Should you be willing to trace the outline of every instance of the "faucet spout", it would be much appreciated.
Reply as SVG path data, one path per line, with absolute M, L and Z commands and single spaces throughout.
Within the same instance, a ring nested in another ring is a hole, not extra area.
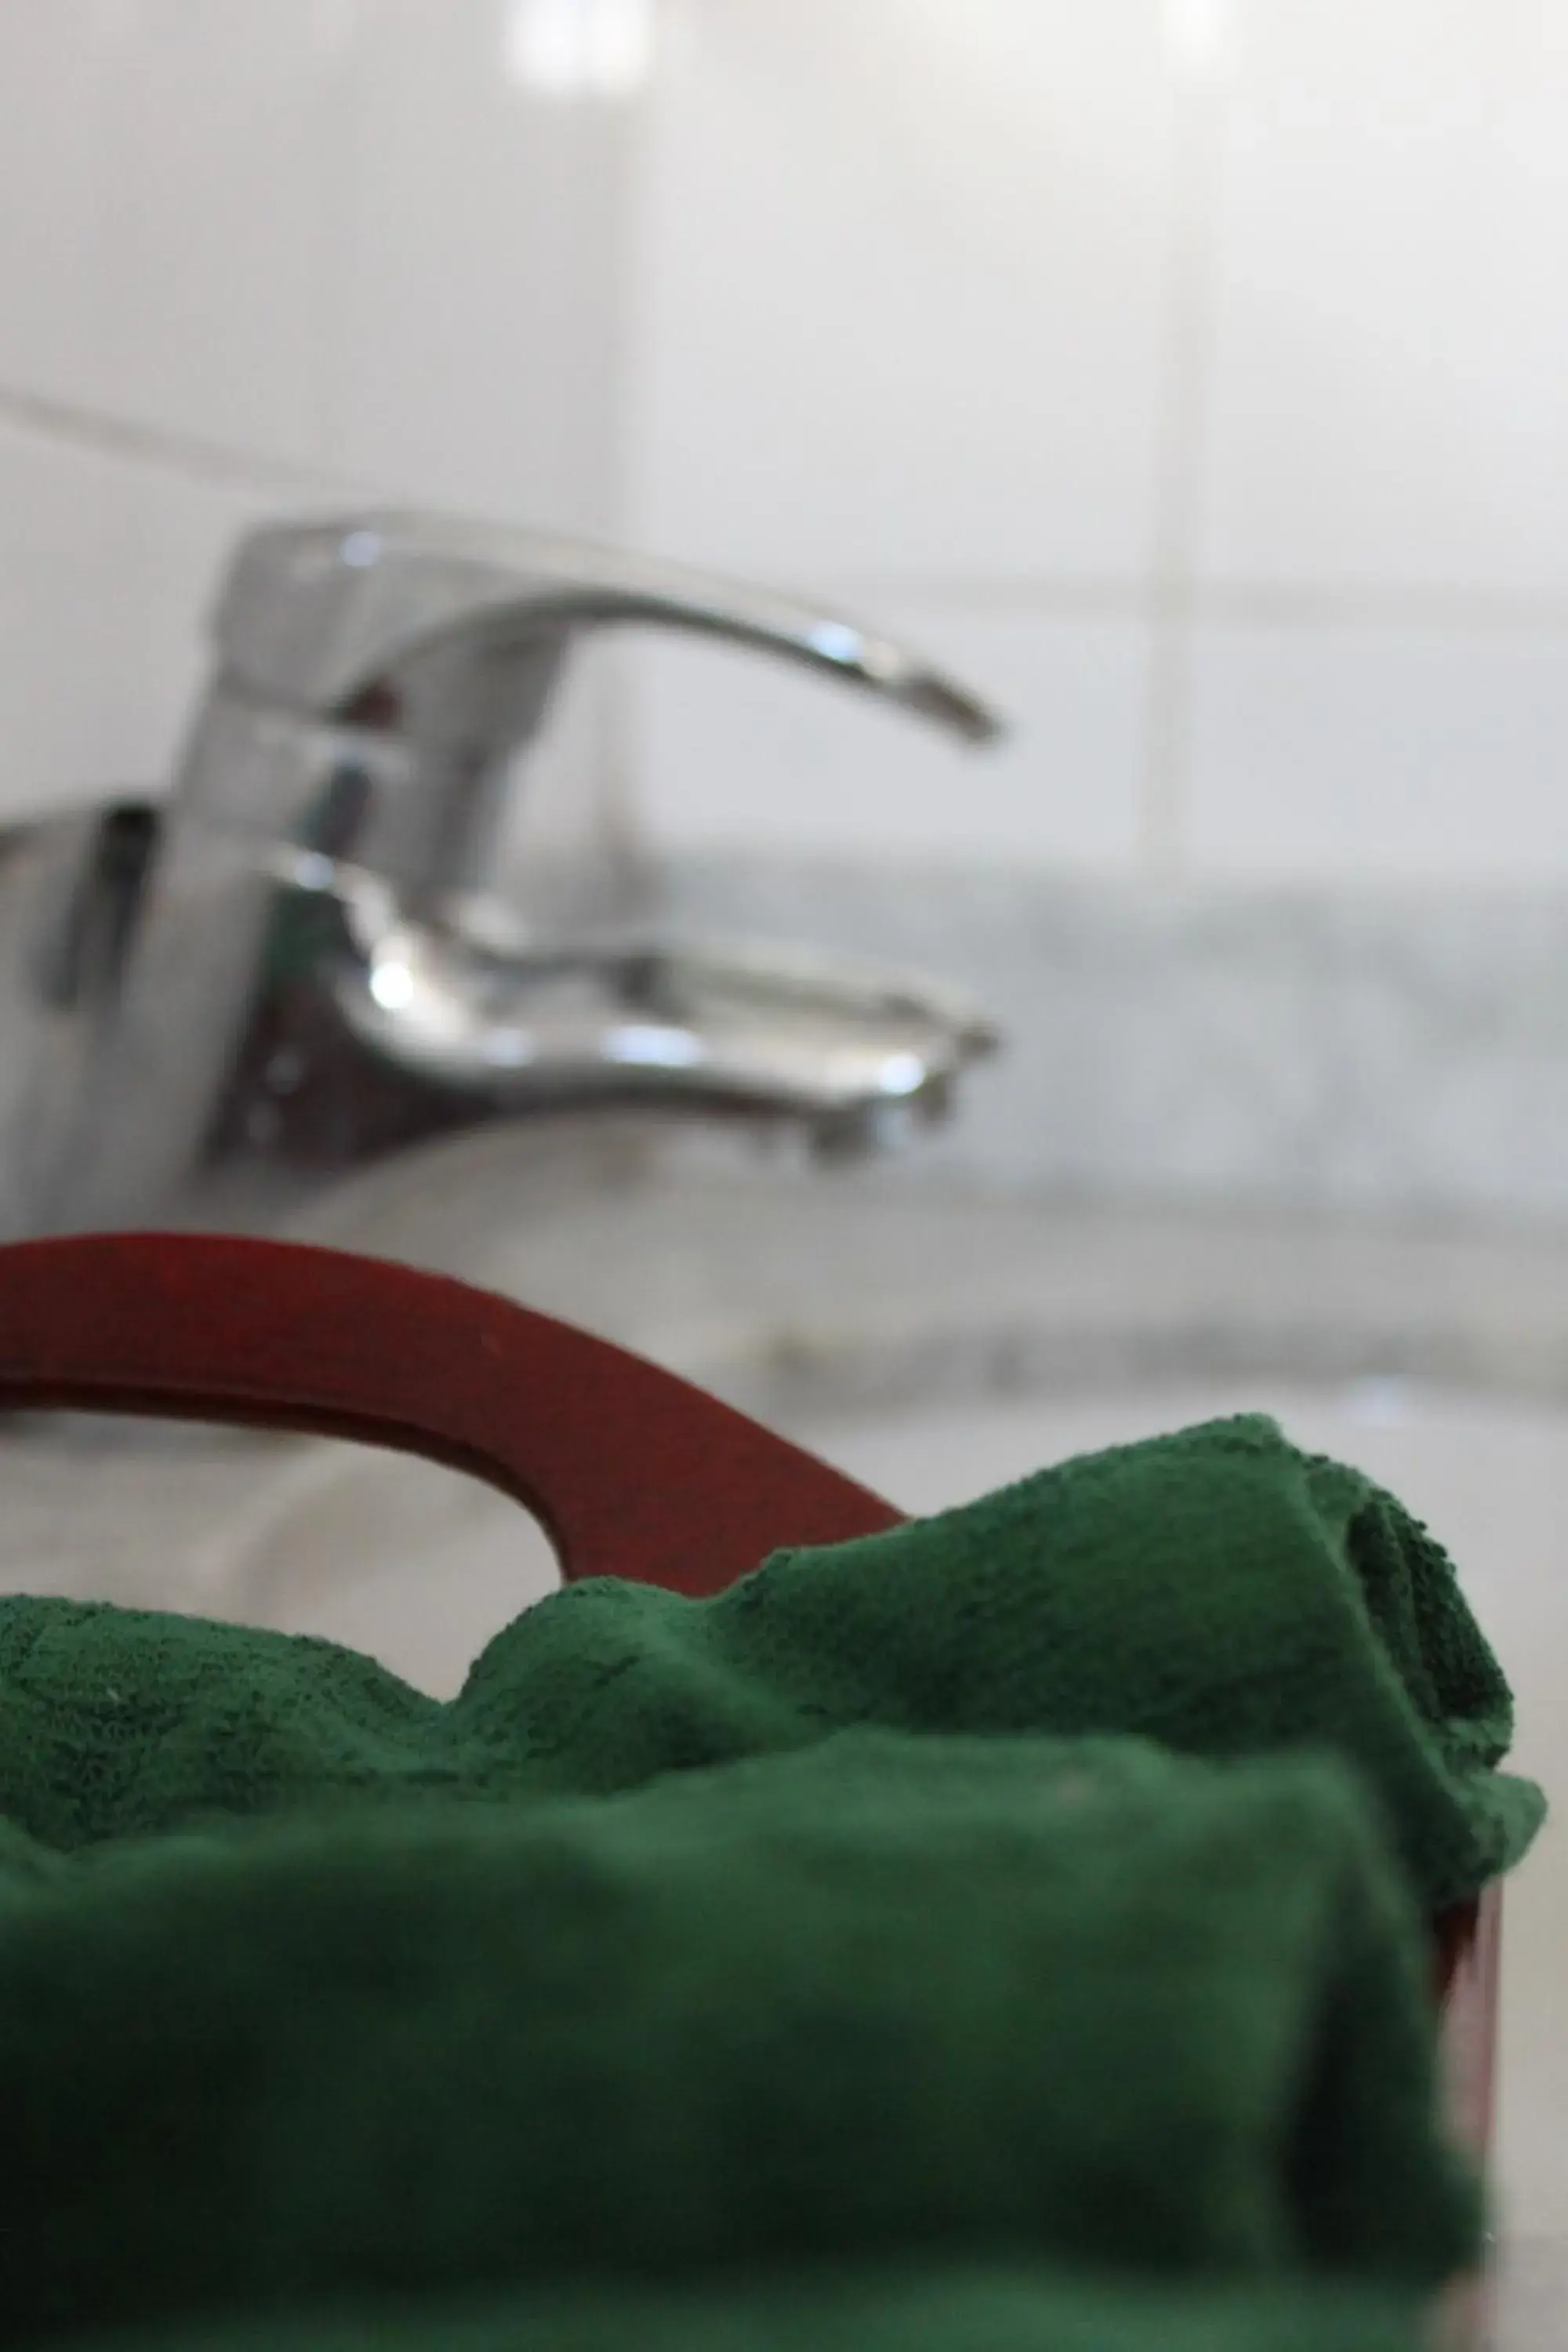
M 526 730 L 541 716 L 536 698 L 525 691 L 515 702 L 475 693 L 476 673 L 547 648 L 552 668 L 575 635 L 603 626 L 640 625 L 704 635 L 796 662 L 918 715 L 971 743 L 994 740 L 1004 723 L 989 703 L 921 656 L 816 603 L 631 551 L 425 517 L 374 512 L 313 524 L 281 523 L 254 531 L 237 552 L 215 623 L 223 672 L 249 694 L 323 719 L 353 718 L 377 705 L 391 717 L 388 693 L 416 676 L 439 678 L 438 691 L 461 699 L 468 721 Z

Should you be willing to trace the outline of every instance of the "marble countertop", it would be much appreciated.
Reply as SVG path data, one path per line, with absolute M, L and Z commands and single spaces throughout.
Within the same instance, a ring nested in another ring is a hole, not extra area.
M 1550 1226 L 1489 1229 L 1126 1206 L 1096 1208 L 950 1195 L 895 1167 L 826 1174 L 744 1165 L 736 1152 L 677 1146 L 649 1162 L 606 1130 L 589 1172 L 570 1133 L 553 1159 L 537 1144 L 483 1138 L 442 1152 L 437 1182 L 394 1169 L 328 1201 L 295 1229 L 307 1236 L 392 1255 L 496 1287 L 605 1332 L 762 1409 L 810 1412 L 1181 1376 L 1273 1375 L 1304 1381 L 1396 1377 L 1568 1398 L 1568 1232 Z

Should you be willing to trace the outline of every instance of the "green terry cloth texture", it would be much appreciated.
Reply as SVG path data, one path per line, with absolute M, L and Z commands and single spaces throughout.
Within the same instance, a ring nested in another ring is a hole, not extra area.
M 89 2326 L 299 2305 L 311 2298 L 624 2278 L 715 2279 L 735 2266 L 904 2258 L 1054 2260 L 1182 2281 L 1330 2276 L 1410 2291 L 1437 2285 L 1477 2251 L 1476 2188 L 1437 2130 L 1428 1948 L 1401 1874 L 1351 1767 L 1319 1754 L 1210 1765 L 1133 1739 L 931 1738 L 868 1731 L 601 1799 L 384 1806 L 184 1832 L 59 1855 L 12 1834 L 0 1883 L 0 2105 L 12 2159 L 0 2246 L 0 2303 L 10 2340 L 42 2341 Z
M 695 2288 L 608 2285 L 514 2293 L 496 2299 L 435 2298 L 319 2313 L 281 2314 L 260 2320 L 73 2338 L 68 2352 L 1430 2352 L 1431 2338 L 1406 2298 L 1339 2286 L 1157 2286 L 1029 2269 L 900 2267 L 754 2275 Z
M 553 1594 L 491 1640 L 455 1702 L 429 1700 L 368 1660 L 323 1643 L 58 1601 L 0 1601 L 0 1807 L 39 1840 L 60 1848 L 322 1801 L 327 1792 L 515 1794 L 612 1792 L 676 1770 L 805 1746 L 856 1724 L 933 1733 L 1139 1733 L 1182 1751 L 1222 1757 L 1317 1742 L 1354 1760 L 1379 1794 L 1417 1893 L 1434 1909 L 1466 1896 L 1522 1853 L 1544 1810 L 1538 1790 L 1494 1770 L 1511 1738 L 1510 1696 L 1440 1546 L 1362 1474 L 1297 1452 L 1268 1419 L 1250 1415 L 1073 1461 L 949 1514 L 842 1546 L 778 1553 L 750 1578 L 704 1602 L 606 1579 Z
M 964 1509 L 852 1544 L 779 1554 L 731 1591 L 701 1603 L 608 1580 L 556 1594 L 496 1636 L 448 1705 L 333 1644 L 92 1603 L 0 1599 L 0 2102 L 13 2163 L 0 2231 L 0 2336 L 57 2347 L 88 2328 L 205 2329 L 208 2351 L 353 2344 L 363 2297 L 403 2298 L 405 2341 L 462 2298 L 458 2346 L 759 2347 L 840 2340 L 880 2352 L 1338 2352 L 1403 2342 L 1405 2305 L 1475 2252 L 1476 2198 L 1434 2126 L 1433 2032 L 1422 1919 L 1519 1857 L 1542 1814 L 1539 1792 L 1496 1772 L 1510 1731 L 1508 1691 L 1439 1548 L 1388 1496 L 1250 1416 L 1065 1465 Z M 915 2263 L 990 2267 L 911 2298 Z M 883 2264 L 881 2285 L 809 2285 L 830 2264 Z M 1326 2280 L 1394 2301 L 1321 2315 Z M 762 2264 L 792 2271 L 801 2301 L 744 2284 Z M 1125 2274 L 1113 2311 L 1083 2266 Z

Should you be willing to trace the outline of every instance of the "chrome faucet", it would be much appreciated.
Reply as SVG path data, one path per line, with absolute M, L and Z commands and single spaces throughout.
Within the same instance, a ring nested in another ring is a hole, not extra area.
M 301 1192 L 411 1142 L 532 1109 L 639 1100 L 803 1120 L 826 1147 L 871 1140 L 890 1106 L 941 1115 L 957 1073 L 995 1041 L 983 1015 L 934 990 L 809 955 L 708 948 L 629 932 L 565 942 L 541 938 L 491 890 L 515 760 L 539 734 L 574 638 L 605 624 L 643 623 L 702 632 L 791 659 L 983 743 L 999 726 L 985 704 L 930 666 L 852 623 L 792 600 L 627 554 L 411 516 L 371 514 L 260 528 L 238 548 L 216 614 L 216 666 L 167 803 L 125 801 L 14 829 L 0 840 L 0 1003 L 23 1006 L 19 1034 L 0 1037 L 0 1227 L 11 1234 L 150 1223 L 263 1224 L 284 1219 Z

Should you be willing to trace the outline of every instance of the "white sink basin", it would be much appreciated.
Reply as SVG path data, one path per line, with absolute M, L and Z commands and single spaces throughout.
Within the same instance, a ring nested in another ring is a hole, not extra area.
M 1519 1766 L 1568 1795 L 1568 1244 L 1540 1237 L 1487 1238 L 948 1206 L 896 1185 L 765 1182 L 711 1174 L 649 1191 L 622 1182 L 540 1190 L 458 1153 L 434 1185 L 376 1215 L 374 1200 L 323 1234 L 482 1280 L 615 1336 L 723 1391 L 913 1513 L 936 1509 L 1084 1449 L 1245 1408 L 1272 1410 L 1301 1444 L 1357 1462 L 1404 1498 L 1446 1542 L 1519 1694 Z M 96 1591 L 320 1633 L 363 1647 L 426 1690 L 451 1693 L 489 1634 L 554 1584 L 554 1562 L 533 1523 L 497 1494 L 431 1465 L 344 1446 L 270 1440 L 103 1440 L 92 1432 L 14 1438 L 0 1465 L 12 1510 L 0 1529 L 0 1586 Z M 1568 2242 L 1568 1843 L 1551 1826 L 1507 1897 L 1500 2182 L 1510 2237 Z

